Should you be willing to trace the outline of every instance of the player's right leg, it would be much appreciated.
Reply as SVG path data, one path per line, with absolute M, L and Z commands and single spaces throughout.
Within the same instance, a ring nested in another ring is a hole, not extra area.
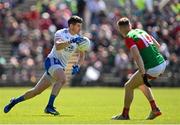
M 59 115 L 59 112 L 55 109 L 54 104 L 54 102 L 56 98 L 60 91 L 60 90 L 65 83 L 66 81 L 66 76 L 64 70 L 59 66 L 56 67 L 56 69 L 55 67 L 53 72 L 50 71 L 51 74 L 53 79 L 54 79 L 55 83 L 53 86 L 52 91 L 50 96 L 49 101 L 44 111 L 46 112 L 44 113 L 55 115 Z
M 151 107 L 151 111 L 147 119 L 150 120 L 151 120 L 162 114 L 160 111 L 160 110 L 157 105 L 153 96 L 153 94 L 151 88 L 148 87 L 143 84 L 144 85 L 139 86 L 140 89 L 146 97 L 149 102 Z M 158 77 L 159 77 L 160 74 L 164 74 L 163 73 L 165 70 L 166 66 L 166 62 L 163 62 L 163 63 L 153 68 L 147 70 L 147 74 L 150 76 L 149 79 L 153 79 L 152 78 L 154 79 Z
M 151 88 L 150 88 L 143 84 L 144 85 L 139 86 L 139 88 L 143 93 L 146 97 L 149 102 L 151 107 L 151 111 L 147 119 L 150 120 L 151 120 L 161 115 L 162 113 L 161 114 L 160 110 L 157 105 L 153 96 L 153 94 L 151 90 Z
M 126 82 L 125 87 L 125 92 L 124 103 L 124 107 L 122 113 L 120 115 L 114 116 L 111 118 L 114 120 L 126 120 L 130 119 L 129 116 L 129 112 L 130 106 L 132 102 L 134 95 L 134 89 L 138 87 L 139 85 L 143 84 L 143 79 L 141 73 L 138 71 L 132 75 L 130 79 Z
M 17 98 L 15 98 L 11 99 L 10 103 L 4 107 L 4 112 L 7 113 L 17 104 L 28 99 L 35 97 L 37 95 L 38 95 L 51 85 L 51 83 L 46 73 L 45 72 L 39 81 L 34 88 L 31 89 L 24 94 Z

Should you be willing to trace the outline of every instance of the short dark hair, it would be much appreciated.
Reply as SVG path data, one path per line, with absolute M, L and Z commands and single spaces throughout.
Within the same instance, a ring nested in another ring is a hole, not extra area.
M 117 23 L 118 26 L 126 26 L 130 25 L 130 22 L 128 18 L 127 17 L 123 17 L 119 19 Z
M 70 24 L 82 23 L 83 21 L 83 19 L 81 17 L 77 16 L 71 16 L 69 20 L 68 21 L 68 26 L 70 26 Z

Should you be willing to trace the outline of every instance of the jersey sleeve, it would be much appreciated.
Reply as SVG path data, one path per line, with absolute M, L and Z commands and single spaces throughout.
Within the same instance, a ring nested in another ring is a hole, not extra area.
M 126 47 L 129 49 L 134 46 L 136 46 L 136 45 L 133 39 L 131 38 L 126 38 L 125 41 Z

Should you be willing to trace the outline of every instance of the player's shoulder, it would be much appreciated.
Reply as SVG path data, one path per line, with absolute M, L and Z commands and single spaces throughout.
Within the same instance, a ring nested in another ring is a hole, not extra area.
M 127 37 L 125 38 L 134 38 L 132 37 L 136 36 L 137 32 L 136 29 L 134 29 L 130 30 L 127 34 Z
M 147 32 L 145 30 L 141 29 L 135 29 L 136 31 L 137 32 L 141 34 L 142 33 L 146 33 L 147 35 Z
M 145 33 L 147 32 L 142 29 L 133 29 L 127 33 L 129 34 L 127 35 L 135 35 L 141 33 Z
M 55 33 L 55 35 L 60 35 L 69 33 L 68 32 L 68 28 L 62 28 L 64 29 L 57 30 Z
M 138 38 L 139 31 L 138 30 L 140 29 L 133 29 L 129 31 L 126 38 L 126 41 L 132 40 L 136 41 Z
M 142 29 L 132 29 L 132 30 L 128 32 L 127 37 L 129 38 L 138 39 L 139 37 L 139 35 L 144 34 L 149 34 L 147 32 Z

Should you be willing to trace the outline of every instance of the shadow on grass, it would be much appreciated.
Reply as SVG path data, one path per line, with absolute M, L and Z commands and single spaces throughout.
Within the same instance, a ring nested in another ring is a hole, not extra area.
M 38 117 L 36 116 L 45 117 L 74 117 L 76 115 L 57 115 L 53 116 L 55 115 L 45 114 L 35 114 L 33 115 L 22 115 L 25 116 L 34 116 Z

